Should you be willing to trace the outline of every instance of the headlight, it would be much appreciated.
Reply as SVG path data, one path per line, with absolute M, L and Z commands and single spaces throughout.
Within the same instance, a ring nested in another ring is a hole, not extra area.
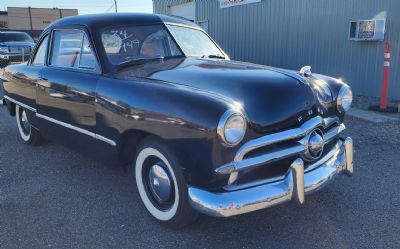
M 241 142 L 244 136 L 246 129 L 246 121 L 244 117 L 240 112 L 232 110 L 228 110 L 228 111 L 224 113 L 219 122 L 217 131 L 219 136 L 223 143 L 227 146 L 234 146 Z
M 347 112 L 350 108 L 352 103 L 353 97 L 352 91 L 348 85 L 343 85 L 340 90 L 337 99 L 337 105 L 338 111 L 342 113 Z
M 0 52 L 6 53 L 10 52 L 9 51 L 7 47 L 0 47 Z

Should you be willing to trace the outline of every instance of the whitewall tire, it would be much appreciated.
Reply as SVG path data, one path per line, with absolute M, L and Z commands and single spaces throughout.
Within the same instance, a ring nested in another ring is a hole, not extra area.
M 42 140 L 40 132 L 31 125 L 29 121 L 27 111 L 19 106 L 17 104 L 16 109 L 16 120 L 20 136 L 24 142 L 30 145 L 34 145 L 35 146 L 41 144 Z
M 160 139 L 153 137 L 147 137 L 141 144 L 138 149 L 134 166 L 135 176 L 137 188 L 141 199 L 148 212 L 157 220 L 164 225 L 175 228 L 182 227 L 191 223 L 197 217 L 197 213 L 192 209 L 188 201 L 187 185 L 182 173 L 182 169 L 178 161 L 172 152 Z

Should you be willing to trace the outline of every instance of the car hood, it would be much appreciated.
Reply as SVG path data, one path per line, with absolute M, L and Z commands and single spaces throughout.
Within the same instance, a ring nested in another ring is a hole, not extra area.
M 314 114 L 316 103 L 316 98 L 308 83 L 299 75 L 289 71 L 264 66 L 241 62 L 225 60 L 204 59 L 194 58 L 177 58 L 162 61 L 152 62 L 128 68 L 117 73 L 117 77 L 142 77 L 182 85 L 209 92 L 212 94 L 225 97 L 235 102 L 237 106 L 242 106 L 251 126 L 257 131 L 263 132 L 268 131 L 273 131 L 294 126 L 298 126 L 300 122 L 304 121 Z
M 34 45 L 34 43 L 32 42 L 0 42 L 0 46 L 4 46 L 17 47 L 33 47 Z

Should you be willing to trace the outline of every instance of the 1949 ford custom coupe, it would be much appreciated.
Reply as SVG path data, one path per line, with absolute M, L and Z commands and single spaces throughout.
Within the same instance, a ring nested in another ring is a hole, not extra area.
M 161 223 L 173 227 L 181 227 L 193 221 L 198 212 L 213 216 L 226 217 L 245 213 L 265 208 L 292 200 L 303 204 L 306 194 L 321 189 L 341 173 L 353 174 L 353 145 L 351 137 L 341 138 L 344 128 L 343 119 L 352 102 L 352 93 L 349 86 L 340 80 L 312 73 L 308 66 L 298 72 L 230 60 L 227 54 L 200 28 L 192 22 L 167 16 L 147 14 L 105 14 L 69 17 L 57 21 L 44 30 L 29 62 L 6 67 L 3 77 L 4 96 L 3 104 L 16 119 L 21 138 L 29 145 L 39 145 L 43 138 L 51 139 L 86 152 L 117 159 L 125 165 L 132 165 L 139 194 L 148 212 Z

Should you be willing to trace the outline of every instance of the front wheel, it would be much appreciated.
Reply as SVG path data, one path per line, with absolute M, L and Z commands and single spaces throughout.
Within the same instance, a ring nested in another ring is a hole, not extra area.
M 16 119 L 19 132 L 20 135 L 24 142 L 30 145 L 36 146 L 41 144 L 42 142 L 42 138 L 40 132 L 33 127 L 32 126 L 29 121 L 27 115 L 26 110 L 17 105 L 16 108 Z
M 160 140 L 153 137 L 149 137 L 144 140 L 138 148 L 135 165 L 135 175 L 137 187 L 142 201 L 148 212 L 163 225 L 174 228 L 179 228 L 187 225 L 193 222 L 198 215 L 192 208 L 189 203 L 187 185 L 182 173 L 182 169 L 177 159 L 172 151 Z

